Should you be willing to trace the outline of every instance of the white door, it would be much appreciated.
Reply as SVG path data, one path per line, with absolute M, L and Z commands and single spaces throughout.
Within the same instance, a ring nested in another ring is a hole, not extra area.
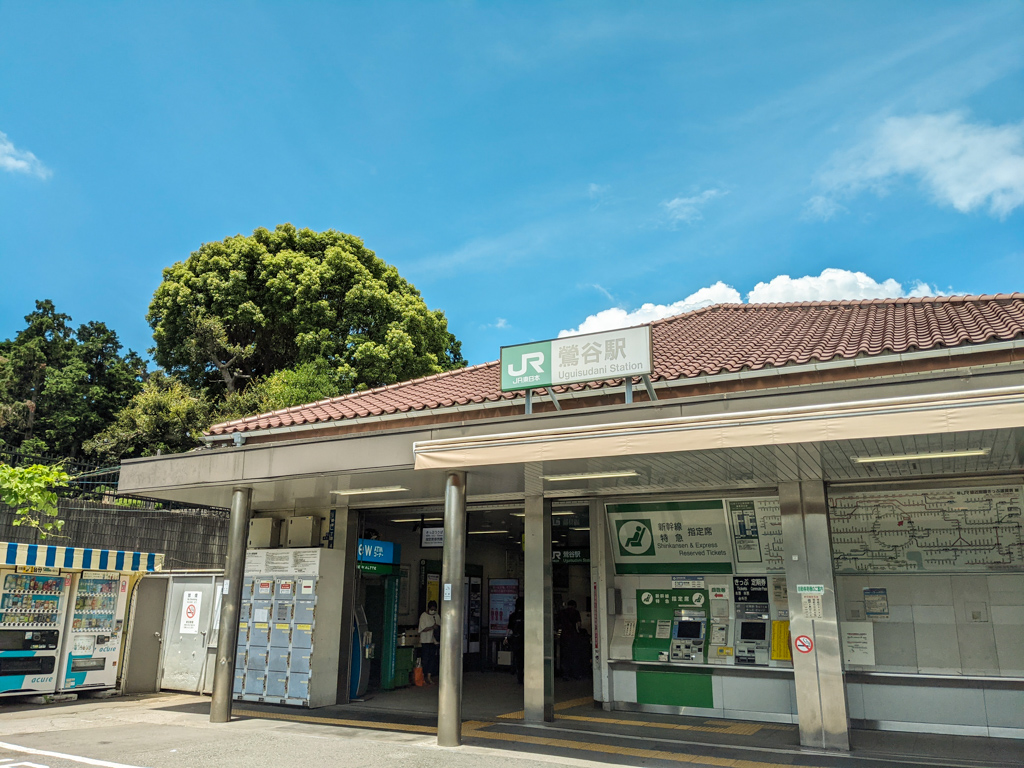
M 215 601 L 215 575 L 174 575 L 171 582 L 166 613 L 163 647 L 161 690 L 199 692 L 204 689 L 207 666 L 208 647 L 217 640 L 212 635 Z

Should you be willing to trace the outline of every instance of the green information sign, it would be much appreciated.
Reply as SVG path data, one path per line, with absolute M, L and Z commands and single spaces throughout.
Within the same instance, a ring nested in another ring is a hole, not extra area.
M 616 571 L 621 574 L 733 573 L 732 543 L 723 500 L 682 501 L 606 505 Z
M 357 562 L 357 568 L 362 572 L 384 575 L 389 575 L 393 574 L 398 566 L 392 564 L 369 562 Z
M 513 391 L 541 388 L 551 385 L 562 385 L 650 374 L 652 370 L 651 341 L 650 325 L 592 334 L 574 336 L 501 348 L 501 391 Z

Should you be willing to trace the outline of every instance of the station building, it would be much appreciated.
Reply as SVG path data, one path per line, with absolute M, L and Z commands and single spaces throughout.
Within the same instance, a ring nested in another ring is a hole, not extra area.
M 438 596 L 443 620 L 439 742 L 459 743 L 463 664 L 492 665 L 501 636 L 490 631 L 489 582 L 518 580 L 526 608 L 524 716 L 536 721 L 552 720 L 558 608 L 572 598 L 588 630 L 594 702 L 605 709 L 799 723 L 801 744 L 848 750 L 851 727 L 1023 738 L 1024 734 L 1024 293 L 1006 295 L 713 306 L 650 324 L 650 373 L 507 391 L 508 375 L 531 371 L 525 356 L 503 373 L 497 361 L 212 427 L 205 451 L 127 461 L 121 470 L 120 492 L 226 508 L 244 519 L 313 520 L 319 532 L 305 545 L 342 550 L 334 598 L 344 628 L 362 604 L 380 605 L 383 587 L 357 569 L 357 540 L 371 536 L 400 546 L 398 625 L 414 625 L 428 598 Z M 352 639 L 339 630 L 338 703 L 349 696 Z M 594 369 L 615 356 L 615 332 L 591 337 Z M 561 339 L 559 364 L 574 364 Z

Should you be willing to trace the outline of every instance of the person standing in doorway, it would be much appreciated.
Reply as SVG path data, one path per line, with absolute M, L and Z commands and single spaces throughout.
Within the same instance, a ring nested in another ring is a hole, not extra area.
M 420 636 L 422 663 L 426 684 L 431 685 L 435 684 L 434 676 L 438 674 L 440 621 L 437 612 L 437 602 L 432 600 L 427 604 L 427 610 L 422 613 L 419 620 L 418 629 Z
M 525 619 L 522 607 L 521 598 L 517 598 L 514 610 L 509 616 L 507 639 L 511 650 L 513 671 L 517 676 L 518 681 L 521 685 L 524 680 Z
M 558 613 L 558 621 L 561 665 L 562 678 L 565 680 L 582 678 L 580 638 L 582 617 L 577 608 L 576 600 L 569 600 L 567 606 Z

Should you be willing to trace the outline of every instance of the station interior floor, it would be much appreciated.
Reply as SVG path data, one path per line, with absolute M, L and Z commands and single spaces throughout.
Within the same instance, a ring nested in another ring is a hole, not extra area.
M 508 672 L 465 672 L 463 684 L 463 739 L 466 744 L 548 755 L 555 764 L 568 764 L 570 759 L 618 765 L 666 766 L 679 764 L 736 768 L 773 768 L 777 766 L 805 766 L 817 768 L 894 768 L 900 766 L 983 768 L 1019 768 L 1024 762 L 1024 740 L 864 730 L 851 730 L 851 752 L 838 754 L 800 748 L 797 725 L 608 711 L 595 705 L 591 680 L 555 681 L 555 721 L 546 724 L 524 722 L 522 688 Z M 348 705 L 308 710 L 235 702 L 234 716 L 429 734 L 436 733 L 437 685 L 405 688 L 370 695 Z

